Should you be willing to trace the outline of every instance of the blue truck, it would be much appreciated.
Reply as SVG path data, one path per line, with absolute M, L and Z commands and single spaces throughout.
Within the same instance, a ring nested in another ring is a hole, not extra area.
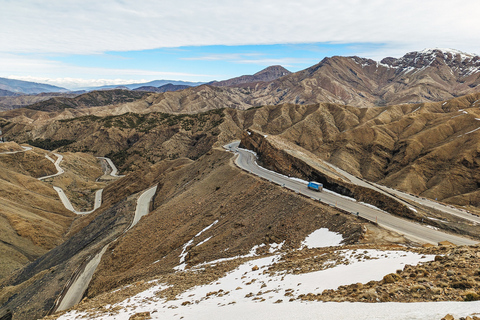
M 316 191 L 321 192 L 323 189 L 323 184 L 316 182 L 309 182 L 308 184 L 308 188 Z

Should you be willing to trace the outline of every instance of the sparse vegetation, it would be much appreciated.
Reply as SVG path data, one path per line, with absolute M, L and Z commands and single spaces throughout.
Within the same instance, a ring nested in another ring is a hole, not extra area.
M 37 139 L 33 140 L 28 140 L 27 142 L 28 144 L 42 149 L 49 150 L 54 150 L 67 145 L 71 144 L 76 141 L 74 140 L 62 139 L 61 140 L 41 139 Z

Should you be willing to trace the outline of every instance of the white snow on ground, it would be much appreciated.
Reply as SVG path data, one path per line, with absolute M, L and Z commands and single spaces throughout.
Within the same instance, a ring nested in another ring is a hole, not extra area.
M 414 208 L 409 206 L 408 208 L 412 211 L 415 212 L 419 212 Z
M 381 211 L 385 212 L 387 212 L 373 205 L 367 203 L 361 202 L 360 203 L 368 207 Z
M 289 177 L 289 179 L 295 181 L 308 185 L 309 182 L 306 181 L 302 179 L 293 177 Z
M 351 197 L 350 197 L 343 195 L 340 194 L 335 192 L 328 189 L 323 188 L 322 192 L 323 191 L 331 194 L 337 195 L 336 196 L 344 198 L 349 200 L 352 201 L 356 202 L 357 200 Z
M 177 266 L 173 268 L 178 271 L 185 270 L 186 265 L 185 260 L 187 253 L 188 248 L 192 245 L 196 237 L 200 236 L 202 233 L 206 231 L 212 227 L 217 223 L 219 222 L 216 219 L 213 223 L 206 227 L 195 235 L 192 239 L 185 243 L 182 249 L 182 251 L 179 257 L 180 259 L 180 264 Z M 211 237 L 207 239 L 198 244 L 199 245 L 209 240 Z
M 302 245 L 308 248 L 317 248 L 333 246 L 339 246 L 343 240 L 343 235 L 333 232 L 332 232 L 325 228 L 321 228 L 308 235 L 302 243 Z
M 211 236 L 207 238 L 196 245 L 197 246 L 199 246 L 205 243 L 211 239 L 213 237 Z
M 371 280 L 380 280 L 387 274 L 403 268 L 407 264 L 412 265 L 433 260 L 434 256 L 421 256 L 415 253 L 403 251 L 384 251 L 383 250 L 343 250 L 339 252 L 350 264 L 342 264 L 323 270 L 298 275 L 281 273 L 270 276 L 266 270 L 282 257 L 278 255 L 256 259 L 246 262 L 222 278 L 207 285 L 195 287 L 178 296 L 176 300 L 168 301 L 157 296 L 158 292 L 166 288 L 166 285 L 157 285 L 120 303 L 109 306 L 110 308 L 121 307 L 120 312 L 94 316 L 74 311 L 63 315 L 59 319 L 80 319 L 84 316 L 89 319 L 110 319 L 127 320 L 132 315 L 139 312 L 150 312 L 152 319 L 193 319 L 197 320 L 218 319 L 338 319 L 390 319 L 397 320 L 416 319 L 437 320 L 450 313 L 458 317 L 478 312 L 478 302 L 383 303 L 334 303 L 289 301 L 290 297 L 284 294 L 290 291 L 295 297 L 301 294 L 320 293 L 326 289 L 334 289 L 341 285 L 346 285 L 359 282 L 365 283 Z

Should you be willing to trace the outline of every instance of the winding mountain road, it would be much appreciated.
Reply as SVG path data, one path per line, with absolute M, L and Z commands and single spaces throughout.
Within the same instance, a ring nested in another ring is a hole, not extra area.
M 116 177 L 124 177 L 124 175 L 117 175 L 118 171 L 116 167 L 110 158 L 104 157 L 97 157 L 98 159 L 102 159 L 106 161 L 111 168 L 113 170 L 110 173 L 111 176 Z
M 381 226 L 401 234 L 413 241 L 423 243 L 430 243 L 435 244 L 442 241 L 448 241 L 457 245 L 470 245 L 478 243 L 477 241 L 436 230 L 393 215 L 383 211 L 370 205 L 357 202 L 355 199 L 346 197 L 325 189 L 321 193 L 308 189 L 305 182 L 287 177 L 259 166 L 256 162 L 256 155 L 252 151 L 244 149 L 238 148 L 239 140 L 223 146 L 225 149 L 233 151 L 238 155 L 235 160 L 236 165 L 245 170 L 253 174 L 301 194 L 335 207 L 342 209 L 349 212 L 356 213 L 361 217 L 377 223 Z
M 58 305 L 54 311 L 61 311 L 66 310 L 80 302 L 84 294 L 103 255 L 111 243 L 119 238 L 116 238 L 103 247 L 86 265 L 84 268 L 74 275 L 72 280 L 64 291 L 65 292 L 58 300 Z M 136 208 L 135 215 L 129 227 L 125 229 L 124 233 L 134 227 L 142 217 L 150 212 L 150 203 L 157 189 L 157 185 L 156 185 L 144 191 L 138 198 Z
M 10 151 L 0 152 L 0 154 L 13 154 L 23 152 L 25 152 L 33 149 L 32 147 L 28 147 L 20 146 L 23 150 L 15 151 Z
M 76 214 L 81 215 L 89 214 L 93 212 L 99 208 L 102 203 L 102 199 L 103 189 L 97 190 L 95 194 L 94 206 L 92 210 L 88 211 L 79 211 L 75 210 L 72 204 L 61 187 L 52 186 L 57 193 L 66 209 Z M 57 170 L 56 174 L 46 176 L 38 178 L 38 180 L 42 180 L 60 175 L 66 172 L 60 167 L 60 163 L 63 159 L 63 156 L 59 154 L 55 153 L 53 154 L 58 158 L 54 161 L 50 156 L 46 155 L 44 156 L 52 162 L 55 166 Z M 118 170 L 114 164 L 109 158 L 103 157 L 98 157 L 96 158 L 106 160 L 111 169 L 110 175 L 117 178 L 124 176 L 122 175 L 117 175 Z
M 49 178 L 50 178 L 61 175 L 62 174 L 65 172 L 60 166 L 60 162 L 63 160 L 63 156 L 59 154 L 55 153 L 53 154 L 58 158 L 55 160 L 53 160 L 49 155 L 45 154 L 45 158 L 46 158 L 52 162 L 54 164 L 57 171 L 57 173 L 51 175 L 45 176 L 38 178 L 38 180 L 43 180 Z

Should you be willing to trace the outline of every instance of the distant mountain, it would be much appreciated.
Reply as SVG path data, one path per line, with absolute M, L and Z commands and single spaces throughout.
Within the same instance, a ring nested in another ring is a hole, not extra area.
M 185 81 L 165 80 L 155 80 L 150 82 L 142 83 L 126 84 L 121 86 L 117 85 L 110 85 L 94 87 L 83 88 L 88 91 L 101 90 L 116 89 L 120 87 L 123 89 L 127 88 L 133 90 L 142 87 L 159 87 L 167 84 L 178 85 L 183 85 L 191 87 L 200 85 L 205 83 L 203 82 L 189 82 Z
M 17 96 L 21 94 L 17 93 L 11 91 L 0 89 L 0 97 L 6 97 Z
M 147 86 L 145 86 L 134 89 L 134 91 L 140 91 L 157 92 L 161 93 L 165 92 L 169 92 L 183 90 L 191 87 L 192 86 L 184 85 L 174 85 L 170 83 L 159 87 Z
M 115 89 L 117 90 L 103 90 L 88 92 L 72 98 L 68 97 L 54 97 L 47 100 L 36 103 L 26 107 L 28 109 L 51 112 L 58 111 L 70 108 L 77 109 L 92 107 L 126 103 L 135 101 L 144 97 L 149 93 L 143 92 L 138 92 L 127 90 Z
M 4 78 L 0 78 L 0 89 L 10 91 L 15 93 L 28 94 L 36 94 L 46 92 L 68 92 L 69 90 L 64 88 L 51 85 L 33 82 Z
M 479 91 L 480 77 L 480 56 L 450 49 L 426 49 L 409 53 L 398 59 L 389 57 L 384 59 L 380 62 L 355 56 L 349 57 L 336 56 L 324 59 L 319 63 L 307 69 L 285 76 L 273 81 L 247 86 L 251 97 L 264 103 L 273 104 L 285 103 L 306 104 L 321 102 L 331 102 L 356 106 L 387 105 L 405 103 L 414 103 L 434 101 L 440 101 Z
M 245 75 L 238 77 L 222 81 L 214 81 L 207 84 L 221 87 L 226 86 L 236 86 L 242 84 L 251 83 L 270 81 L 275 80 L 281 77 L 291 74 L 291 72 L 281 66 L 277 65 L 275 66 L 271 66 L 264 69 L 258 72 L 253 75 Z

